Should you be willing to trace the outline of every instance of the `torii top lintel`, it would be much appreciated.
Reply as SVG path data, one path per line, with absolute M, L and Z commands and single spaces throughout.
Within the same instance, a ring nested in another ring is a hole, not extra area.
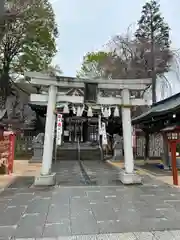
M 142 90 L 144 89 L 151 84 L 152 80 L 150 78 L 146 79 L 91 79 L 67 77 L 60 76 L 60 77 L 53 76 L 46 74 L 45 74 L 38 72 L 26 72 L 24 76 L 30 78 L 30 83 L 33 85 L 41 85 L 48 86 L 53 85 L 61 87 L 67 87 L 84 88 L 85 83 L 94 83 L 98 84 L 98 88 L 103 89 L 126 89 L 124 88 L 135 90 Z

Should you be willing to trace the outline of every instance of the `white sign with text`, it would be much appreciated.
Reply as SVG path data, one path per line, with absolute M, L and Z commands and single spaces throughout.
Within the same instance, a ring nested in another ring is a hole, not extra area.
M 62 141 L 62 126 L 63 128 L 62 124 L 63 124 L 62 118 L 62 114 L 57 114 L 57 121 L 56 136 L 56 145 L 61 145 Z

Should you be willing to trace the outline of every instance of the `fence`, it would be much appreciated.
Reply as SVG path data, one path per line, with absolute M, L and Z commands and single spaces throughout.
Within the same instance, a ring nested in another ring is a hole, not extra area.
M 33 150 L 32 145 L 33 137 L 37 135 L 37 133 L 33 131 L 30 131 L 23 134 L 18 134 L 16 135 L 15 152 L 15 159 L 27 159 L 31 158 L 33 154 Z M 161 155 L 163 151 L 163 139 L 161 134 L 151 134 L 149 137 L 149 158 L 152 159 L 157 159 L 161 158 Z M 135 158 L 138 159 L 144 159 L 145 153 L 145 139 L 144 135 L 137 135 L 136 138 L 136 146 L 134 150 Z
M 36 132 L 32 131 L 27 131 L 29 132 L 25 132 L 18 134 L 18 133 L 16 134 L 15 149 L 15 159 L 28 159 L 32 157 L 33 153 L 32 142 L 33 144 L 33 137 L 37 135 Z
M 150 134 L 149 137 L 149 144 L 148 155 L 150 159 L 160 159 L 162 155 L 163 151 L 163 138 L 161 134 L 160 133 L 158 134 Z M 145 137 L 142 133 L 138 133 L 135 137 L 136 138 L 135 141 L 136 142 L 134 150 L 134 158 L 138 160 L 144 159 L 145 155 Z M 123 137 L 121 137 L 120 140 L 121 149 L 120 149 L 122 152 L 122 156 L 123 154 Z
M 148 148 L 149 154 L 149 158 L 152 159 L 160 159 L 163 151 L 163 138 L 161 134 L 160 133 L 158 134 L 150 134 L 149 137 L 149 150 Z M 144 135 L 137 135 L 136 138 L 135 159 L 144 159 L 145 153 L 145 139 Z

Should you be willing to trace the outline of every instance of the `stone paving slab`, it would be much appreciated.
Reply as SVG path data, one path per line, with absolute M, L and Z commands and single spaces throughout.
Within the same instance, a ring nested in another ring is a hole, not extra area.
M 89 172 L 90 177 L 96 179 L 97 186 L 82 185 L 74 186 L 68 186 L 73 180 L 73 176 L 66 186 L 61 185 L 49 188 L 21 188 L 7 189 L 0 194 L 0 239 L 6 240 L 10 237 L 26 239 L 28 238 L 41 239 L 46 238 L 53 239 L 91 239 L 90 234 L 93 239 L 115 239 L 127 239 L 130 235 L 129 239 L 146 239 L 145 236 L 149 239 L 161 239 L 165 240 L 167 235 L 168 240 L 180 238 L 177 234 L 180 234 L 175 230 L 180 230 L 180 190 L 166 185 L 147 176 L 144 177 L 144 184 L 136 186 L 126 186 L 114 184 L 112 180 L 116 180 L 116 178 L 108 167 L 104 164 L 95 162 L 91 163 L 86 162 L 85 167 L 86 171 Z M 78 175 L 74 177 L 76 181 L 83 178 L 77 170 Z M 71 168 L 71 164 L 69 161 L 65 166 Z M 60 179 L 63 183 L 63 171 Z M 172 231 L 168 232 L 163 232 L 168 229 Z M 61 170 L 58 170 L 60 177 Z
M 118 186 L 122 185 L 121 181 L 117 178 L 118 173 L 117 169 L 116 169 L 110 165 L 105 163 L 101 161 L 93 162 L 95 161 L 83 161 L 82 165 L 86 171 L 91 182 L 98 186 L 104 186 L 102 185 L 111 186 Z
M 47 237 L 51 238 L 60 236 L 64 237 L 72 235 L 90 235 L 116 233 L 141 232 L 163 231 L 167 229 L 175 230 L 179 230 L 180 214 L 180 200 L 180 192 L 176 189 L 161 185 L 162 186 L 147 186 L 144 194 L 144 186 L 136 186 L 126 187 L 122 186 L 100 187 L 91 186 L 79 187 L 55 187 L 50 190 L 34 190 L 33 194 L 31 189 L 25 189 L 21 194 L 21 189 L 16 190 L 14 189 L 10 195 L 10 190 L 4 192 L 0 198 L 3 208 L 0 215 L 0 237 L 33 238 Z M 159 198 L 162 188 L 164 199 Z M 160 232 L 158 236 L 163 235 Z
M 56 180 L 58 185 L 63 186 L 84 186 L 85 184 L 85 180 L 82 174 L 79 163 L 76 161 L 57 161 L 52 167 L 52 171 L 55 172 L 56 172 Z
M 0 175 L 0 191 L 3 191 L 3 189 L 9 186 L 16 178 L 16 177 L 21 176 L 37 176 L 40 172 L 41 168 L 41 164 L 36 163 L 32 164 L 33 163 L 29 164 L 28 160 L 22 159 L 24 160 L 14 160 L 13 173 L 12 175 Z
M 23 238 L 16 238 L 16 240 L 167 240 L 179 240 L 180 238 L 180 232 L 178 231 L 164 231 L 162 232 L 156 231 L 152 232 L 145 232 L 125 233 L 105 234 L 86 235 L 76 236 L 68 236 L 64 237 L 60 236 L 61 237 L 47 238 Z

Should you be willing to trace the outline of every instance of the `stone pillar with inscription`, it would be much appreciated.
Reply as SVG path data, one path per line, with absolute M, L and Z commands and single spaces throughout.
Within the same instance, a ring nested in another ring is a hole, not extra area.
M 43 155 L 44 139 L 44 133 L 40 133 L 35 137 L 33 139 L 33 157 L 28 161 L 31 163 L 41 163 L 42 161 Z
M 116 134 L 114 134 L 113 139 L 114 142 L 113 147 L 114 152 L 113 156 L 113 160 L 116 161 L 122 160 L 123 156 L 123 150 L 122 139 L 120 135 Z

